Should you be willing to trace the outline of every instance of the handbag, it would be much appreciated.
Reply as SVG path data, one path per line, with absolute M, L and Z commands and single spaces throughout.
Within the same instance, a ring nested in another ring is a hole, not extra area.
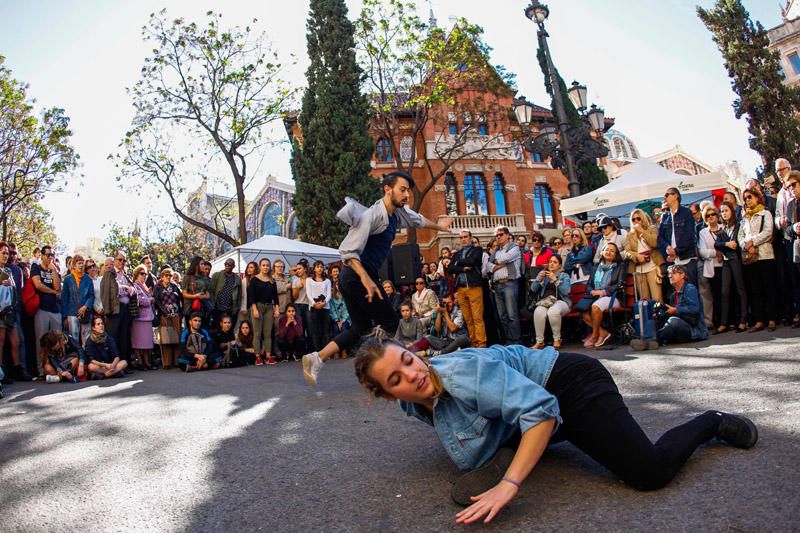
M 587 296 L 583 298 L 575 305 L 574 310 L 580 312 L 585 312 L 589 311 L 592 305 L 597 298 L 593 296 Z
M 139 317 L 139 309 L 138 296 L 134 286 L 134 290 L 129 297 L 128 308 L 129 316 L 133 318 Z
M 161 345 L 178 344 L 179 342 L 179 337 L 177 329 L 171 326 L 161 326 L 158 328 L 159 336 L 159 340 Z
M 754 263 L 758 261 L 758 251 L 756 246 L 756 252 L 750 252 L 746 249 L 742 249 L 742 263 L 745 265 L 749 265 Z M 762 215 L 761 219 L 761 223 L 759 233 L 763 231 L 764 223 L 764 218 Z M 750 226 L 749 221 L 747 223 L 748 230 Z
M 40 303 L 40 298 L 32 281 L 28 280 L 23 286 L 21 297 L 24 311 L 28 316 L 33 317 L 39 309 Z
M 537 307 L 550 308 L 558 301 L 556 296 L 547 296 L 537 301 L 534 305 Z
M 203 309 L 202 301 L 196 297 L 192 302 L 191 307 L 190 306 L 192 312 L 201 312 Z M 192 276 L 191 283 L 192 293 L 196 295 L 195 290 L 194 276 Z

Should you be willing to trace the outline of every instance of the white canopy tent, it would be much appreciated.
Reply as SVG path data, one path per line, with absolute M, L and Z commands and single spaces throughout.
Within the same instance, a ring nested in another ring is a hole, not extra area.
M 667 188 L 676 187 L 684 194 L 698 193 L 727 187 L 727 177 L 723 171 L 717 171 L 705 174 L 689 176 L 674 173 L 654 162 L 644 158 L 628 166 L 623 175 L 604 186 L 589 193 L 573 198 L 563 199 L 560 204 L 561 216 L 567 216 L 662 197 Z
M 267 257 L 273 262 L 278 259 L 282 259 L 287 265 L 287 269 L 303 258 L 309 259 L 310 264 L 319 259 L 327 264 L 340 260 L 340 253 L 335 249 L 277 236 L 264 236 L 256 240 L 239 246 L 219 256 L 212 261 L 212 273 L 224 269 L 224 262 L 231 257 L 236 263 L 233 271 L 243 273 L 248 262 L 253 261 L 257 262 L 262 258 Z

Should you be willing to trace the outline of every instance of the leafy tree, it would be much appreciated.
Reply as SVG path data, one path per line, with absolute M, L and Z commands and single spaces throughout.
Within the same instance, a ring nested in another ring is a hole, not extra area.
M 597 189 L 609 183 L 609 179 L 605 170 L 597 165 L 594 161 L 582 161 L 576 164 L 576 172 L 580 186 L 581 194 L 585 194 Z M 556 72 L 568 121 L 570 125 L 584 127 L 583 120 L 571 100 L 567 95 L 567 86 L 560 74 Z M 548 93 L 552 95 L 552 86 L 544 54 L 540 47 L 537 51 L 537 57 L 539 64 L 544 76 L 545 87 Z M 554 117 L 557 117 L 555 99 L 551 99 L 551 109 Z
M 122 153 L 113 156 L 121 173 L 118 179 L 123 186 L 133 182 L 137 189 L 142 181 L 153 185 L 168 197 L 176 214 L 185 221 L 234 245 L 246 242 L 246 213 L 245 190 L 248 180 L 248 160 L 269 141 L 265 137 L 265 128 L 281 116 L 281 111 L 295 93 L 279 76 L 282 68 L 275 54 L 266 43 L 264 34 L 254 38 L 251 27 L 226 29 L 221 26 L 221 15 L 208 11 L 206 26 L 186 22 L 181 18 L 169 20 L 165 11 L 152 15 L 143 30 L 143 38 L 154 45 L 151 55 L 145 59 L 140 79 L 129 91 L 136 113 L 132 125 L 121 143 Z M 221 181 L 226 189 L 232 189 L 237 212 L 238 234 L 234 236 L 228 227 L 217 223 L 219 217 L 213 217 L 208 221 L 191 216 L 183 203 L 193 177 L 210 177 Z
M 183 224 L 177 224 L 159 220 L 152 225 L 159 229 L 155 236 L 142 235 L 134 225 L 128 228 L 112 223 L 100 250 L 107 256 L 111 256 L 119 250 L 124 251 L 130 262 L 134 267 L 146 255 L 150 256 L 157 269 L 169 265 L 175 270 L 183 273 L 193 257 L 197 255 L 210 259 L 213 255 L 203 239 L 197 235 L 201 230 L 191 227 L 186 228 Z
M 750 147 L 761 155 L 764 166 L 759 173 L 763 175 L 773 168 L 775 159 L 785 157 L 794 161 L 800 161 L 800 126 L 796 118 L 800 110 L 800 90 L 783 84 L 784 75 L 781 71 L 779 52 L 768 50 L 769 40 L 767 33 L 759 21 L 753 22 L 740 0 L 718 0 L 712 9 L 697 8 L 698 16 L 713 35 L 713 41 L 718 45 L 731 81 L 732 89 L 738 96 L 732 104 L 736 118 L 747 117 Z
M 336 213 L 343 203 L 343 192 L 364 203 L 372 203 L 378 196 L 379 188 L 376 180 L 370 177 L 373 141 L 369 133 L 369 107 L 360 87 L 362 72 L 356 61 L 352 23 L 347 19 L 347 9 L 344 0 L 311 0 L 309 17 L 307 23 L 307 47 L 310 64 L 306 74 L 308 85 L 303 97 L 299 122 L 303 138 L 294 138 L 291 165 L 296 187 L 293 204 L 297 214 L 298 233 L 305 241 L 328 246 L 338 246 L 347 229 L 336 217 Z
M 8 223 L 12 214 L 34 208 L 46 192 L 60 190 L 66 182 L 69 173 L 75 169 L 79 157 L 70 144 L 72 132 L 69 128 L 69 120 L 63 109 L 53 107 L 43 110 L 37 117 L 34 111 L 34 103 L 27 95 L 27 86 L 14 79 L 10 70 L 4 66 L 4 57 L 0 55 L 0 219 L 2 223 L 2 239 L 6 240 L 9 234 Z
M 28 201 L 18 205 L 15 209 L 8 214 L 8 232 L 6 236 L 7 242 L 12 242 L 16 244 L 21 257 L 32 257 L 33 249 L 44 244 L 49 244 L 57 249 L 63 249 L 58 240 L 50 212 L 37 203 Z
M 490 47 L 482 40 L 483 29 L 462 19 L 458 21 L 449 33 L 425 23 L 417 16 L 415 3 L 403 0 L 365 0 L 359 17 L 356 22 L 356 36 L 361 64 L 365 72 L 366 92 L 370 95 L 373 134 L 390 150 L 390 159 L 398 169 L 410 173 L 419 160 L 426 169 L 428 180 L 421 180 L 414 191 L 412 207 L 420 211 L 426 196 L 457 162 L 469 159 L 489 158 L 502 152 L 507 153 L 513 148 L 504 140 L 510 130 L 509 108 L 499 105 L 499 95 L 513 94 L 513 77 L 500 66 L 492 66 L 489 60 Z M 429 130 L 445 132 L 426 145 L 424 133 Z M 412 227 L 408 234 L 410 242 L 417 238 Z

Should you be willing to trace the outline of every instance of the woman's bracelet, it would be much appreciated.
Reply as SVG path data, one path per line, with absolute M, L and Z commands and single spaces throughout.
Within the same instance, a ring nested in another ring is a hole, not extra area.
M 521 484 L 505 476 L 501 479 L 515 486 L 519 489 L 521 488 Z

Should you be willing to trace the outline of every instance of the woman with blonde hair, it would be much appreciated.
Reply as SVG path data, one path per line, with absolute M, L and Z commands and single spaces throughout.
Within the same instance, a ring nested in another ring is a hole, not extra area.
M 633 274 L 639 298 L 645 300 L 662 301 L 662 277 L 661 266 L 664 262 L 664 258 L 658 248 L 658 228 L 653 224 L 649 215 L 641 209 L 634 209 L 630 215 L 630 223 L 631 229 L 626 238 L 625 245 L 622 255 L 628 262 L 628 272 Z
M 579 282 L 586 281 L 589 277 L 592 271 L 594 251 L 586 235 L 582 229 L 574 227 L 571 231 L 571 247 L 564 264 L 564 272 L 570 276 L 571 282 Z

